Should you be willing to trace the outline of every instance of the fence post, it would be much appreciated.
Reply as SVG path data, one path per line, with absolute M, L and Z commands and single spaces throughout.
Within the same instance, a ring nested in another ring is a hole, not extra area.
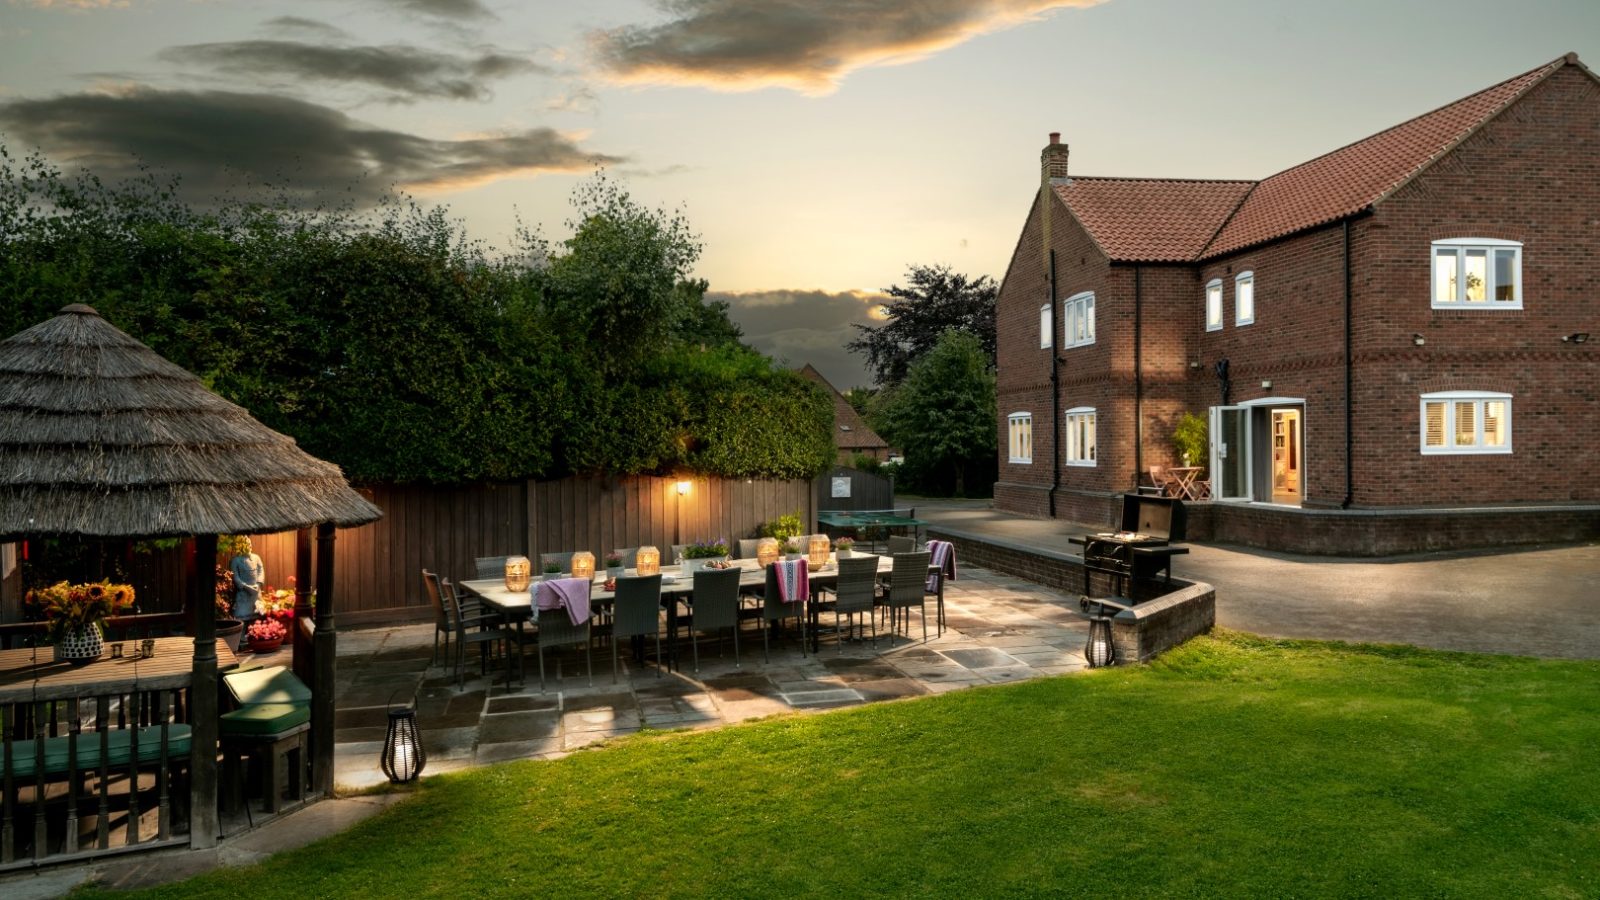
M 194 643 L 189 709 L 192 741 L 191 752 L 190 847 L 204 850 L 216 846 L 219 832 L 217 750 L 219 726 L 218 693 L 218 663 L 215 642 L 216 585 L 215 570 L 218 542 L 217 535 L 196 535 L 188 598 L 189 624 Z

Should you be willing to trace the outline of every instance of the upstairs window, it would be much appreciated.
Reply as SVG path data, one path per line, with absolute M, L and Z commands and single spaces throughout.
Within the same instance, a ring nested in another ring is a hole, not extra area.
M 1450 391 L 1425 394 L 1421 398 L 1421 453 L 1429 454 L 1511 453 L 1511 417 L 1512 395 L 1502 393 Z
M 1032 450 L 1032 426 L 1031 413 L 1020 412 L 1011 414 L 1008 418 L 1009 444 L 1009 463 L 1031 464 Z
M 1222 283 L 1220 279 L 1214 279 L 1206 285 L 1205 294 L 1205 331 L 1221 330 L 1223 326 L 1223 296 Z
M 1095 297 L 1092 291 L 1071 296 L 1064 303 L 1065 330 L 1064 347 L 1072 347 L 1093 344 L 1095 340 Z
M 1078 407 L 1066 410 L 1064 414 L 1065 442 L 1064 464 L 1071 466 L 1095 466 L 1097 457 L 1096 409 L 1088 407 Z
M 1040 310 L 1040 348 L 1050 348 L 1052 344 L 1052 334 L 1053 316 L 1051 304 L 1043 304 Z
M 1236 325 L 1245 325 L 1254 323 L 1255 314 L 1254 293 L 1254 279 L 1253 272 L 1246 270 L 1235 277 Z
M 1433 241 L 1432 308 L 1518 309 L 1522 307 L 1521 278 L 1521 243 L 1485 238 L 1463 238 Z

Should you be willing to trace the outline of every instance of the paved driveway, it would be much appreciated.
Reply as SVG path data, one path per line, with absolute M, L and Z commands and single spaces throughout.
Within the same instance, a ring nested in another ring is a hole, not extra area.
M 1193 544 L 1190 556 L 1175 558 L 1174 573 L 1180 577 L 1207 582 L 1217 587 L 1218 622 L 1225 627 L 1272 636 L 1411 643 L 1436 648 L 1555 657 L 1600 658 L 1600 545 L 1548 547 L 1510 551 L 1420 555 L 1380 560 L 1348 560 L 1280 554 L 1232 546 Z M 918 516 L 964 530 L 1004 536 L 1010 540 L 1076 554 L 1067 537 L 1104 527 L 1023 518 L 996 512 L 984 501 L 919 502 Z

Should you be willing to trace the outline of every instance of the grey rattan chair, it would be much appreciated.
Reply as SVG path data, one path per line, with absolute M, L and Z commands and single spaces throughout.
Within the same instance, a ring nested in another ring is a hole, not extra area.
M 476 577 L 480 580 L 496 579 L 505 577 L 505 564 L 509 556 L 496 556 L 494 557 L 480 557 L 475 559 Z
M 536 637 L 539 659 L 541 687 L 541 694 L 546 690 L 544 655 L 545 649 L 554 649 L 562 646 L 583 645 L 589 684 L 593 685 L 592 673 L 591 620 L 587 620 L 578 625 L 573 625 L 566 610 L 560 607 L 553 609 L 537 609 L 538 632 Z M 558 680 L 562 677 L 560 663 L 558 658 L 556 668 Z M 535 607 L 537 607 L 537 590 L 535 596 Z
M 618 648 L 623 639 L 651 635 L 655 636 L 657 665 L 656 674 L 658 678 L 663 661 L 661 649 L 661 574 L 617 578 L 612 616 L 611 639 L 613 662 L 613 683 L 618 682 Z
M 757 558 L 760 538 L 748 538 L 737 540 L 737 558 L 744 559 L 753 559 Z
M 804 598 L 795 602 L 786 602 L 781 599 L 777 583 L 777 565 L 766 568 L 765 581 L 761 614 L 762 624 L 764 660 L 770 664 L 770 631 L 774 626 L 791 617 L 796 618 L 799 624 L 800 642 L 802 656 L 806 655 L 806 608 L 809 598 Z
M 692 610 L 687 622 L 693 647 L 694 671 L 698 674 L 698 639 L 696 633 L 729 628 L 732 632 L 736 667 L 741 667 L 738 642 L 740 615 L 740 569 L 733 568 L 724 570 L 701 570 L 694 574 Z
M 915 552 L 917 548 L 917 543 L 914 537 L 894 535 L 887 538 L 888 552 L 892 555 Z
M 848 615 L 852 628 L 858 627 L 855 618 L 856 614 L 865 613 L 872 624 L 872 643 L 876 649 L 876 594 L 878 557 L 873 554 L 838 560 L 839 573 L 836 587 L 832 589 L 834 600 L 824 600 L 818 604 L 819 611 L 832 611 L 835 616 L 835 633 L 841 655 L 844 647 L 843 632 L 839 623 Z
M 638 547 L 630 548 L 618 548 L 611 551 L 622 558 L 624 568 L 636 568 Z
M 426 594 L 435 612 L 436 629 L 434 634 L 433 649 L 430 665 L 438 664 L 440 637 L 442 633 L 446 659 L 449 660 L 450 644 L 450 636 L 453 632 L 452 623 L 453 619 L 448 615 L 444 607 L 437 575 L 424 568 L 421 572 Z
M 921 616 L 925 643 L 927 639 L 926 609 L 925 605 L 928 568 L 931 555 L 928 551 L 894 554 L 889 586 L 884 604 L 891 612 L 891 647 L 898 627 L 898 621 L 903 614 L 908 618 L 909 609 L 915 605 Z
M 455 670 L 458 689 L 464 688 L 465 651 L 467 646 L 474 644 L 480 647 L 480 670 L 486 674 L 488 653 L 492 644 L 500 644 L 507 661 L 507 685 L 511 680 L 511 666 L 516 665 L 520 685 L 522 678 L 520 653 L 512 654 L 511 647 L 518 639 L 515 630 L 506 626 L 497 618 L 484 615 L 480 607 L 464 604 L 449 579 L 442 579 L 438 588 L 447 614 L 453 618 L 453 625 L 457 631 Z

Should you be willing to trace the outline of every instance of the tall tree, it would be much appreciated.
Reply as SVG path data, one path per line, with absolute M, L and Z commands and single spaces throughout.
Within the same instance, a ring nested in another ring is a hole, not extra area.
M 883 437 L 905 451 L 907 480 L 930 493 L 982 494 L 993 486 L 971 483 L 994 460 L 997 449 L 995 379 L 980 341 L 970 333 L 948 328 L 929 352 L 914 362 L 902 383 L 880 395 L 876 420 Z
M 972 279 L 945 266 L 912 265 L 908 269 L 906 286 L 894 285 L 883 290 L 893 298 L 884 306 L 888 321 L 882 326 L 855 325 L 861 336 L 847 344 L 847 350 L 865 354 L 879 386 L 890 386 L 900 383 L 906 376 L 912 362 L 932 349 L 947 329 L 956 329 L 975 336 L 990 369 L 994 368 L 996 351 L 995 304 L 998 287 L 988 275 Z

